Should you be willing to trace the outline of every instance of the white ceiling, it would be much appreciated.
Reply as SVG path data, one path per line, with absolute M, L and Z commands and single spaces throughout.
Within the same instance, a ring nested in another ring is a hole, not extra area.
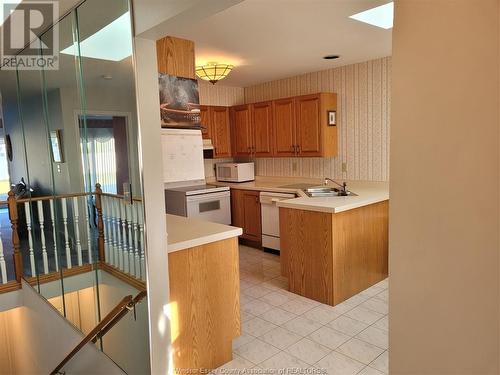
M 391 55 L 392 29 L 386 30 L 353 20 L 347 17 L 356 13 L 389 2 L 389 0 L 246 0 L 240 3 L 202 20 L 177 27 L 174 35 L 195 41 L 197 64 L 215 61 L 234 64 L 237 68 L 220 84 L 245 87 L 255 84 L 268 81 L 368 60 Z M 336 54 L 342 56 L 336 60 L 323 60 L 323 55 Z

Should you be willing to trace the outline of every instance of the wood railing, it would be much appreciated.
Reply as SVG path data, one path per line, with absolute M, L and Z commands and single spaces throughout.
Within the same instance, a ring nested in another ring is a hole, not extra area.
M 122 195 L 103 193 L 99 184 L 96 184 L 96 191 L 17 199 L 11 190 L 6 201 L 0 201 L 0 208 L 5 205 L 8 209 L 11 231 L 11 242 L 15 280 L 8 280 L 8 265 L 5 260 L 4 248 L 0 239 L 0 292 L 14 289 L 24 276 L 28 281 L 35 279 L 50 281 L 62 274 L 76 274 L 79 268 L 83 272 L 89 269 L 89 265 L 100 267 L 139 288 L 145 288 L 144 219 L 142 199 L 134 198 L 131 202 L 127 202 Z M 27 268 L 23 266 L 24 261 L 28 262 Z

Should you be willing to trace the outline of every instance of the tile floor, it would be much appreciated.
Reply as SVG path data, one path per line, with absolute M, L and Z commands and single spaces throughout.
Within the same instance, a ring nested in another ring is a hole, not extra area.
M 344 302 L 334 307 L 322 304 L 287 291 L 287 281 L 280 276 L 280 268 L 279 257 L 245 246 L 240 246 L 241 306 L 242 335 L 233 342 L 233 360 L 213 372 L 234 373 L 247 369 L 278 370 L 288 368 L 308 369 L 306 374 L 349 374 L 377 375 L 388 374 L 388 279 L 384 280 Z M 315 367 L 319 372 L 311 372 Z

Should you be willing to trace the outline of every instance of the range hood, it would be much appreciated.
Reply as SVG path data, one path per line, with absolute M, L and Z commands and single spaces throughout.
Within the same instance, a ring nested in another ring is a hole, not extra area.
M 203 139 L 203 155 L 204 159 L 213 159 L 214 157 L 214 147 L 212 143 L 211 139 Z

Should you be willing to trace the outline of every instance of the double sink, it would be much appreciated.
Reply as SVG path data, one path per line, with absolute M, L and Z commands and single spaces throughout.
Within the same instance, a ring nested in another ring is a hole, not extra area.
M 339 188 L 320 185 L 321 186 L 306 184 L 294 184 L 290 185 L 279 186 L 282 188 L 293 189 L 300 189 L 304 191 L 309 197 L 329 197 L 350 196 L 358 196 L 355 193 L 348 191 L 345 193 Z

